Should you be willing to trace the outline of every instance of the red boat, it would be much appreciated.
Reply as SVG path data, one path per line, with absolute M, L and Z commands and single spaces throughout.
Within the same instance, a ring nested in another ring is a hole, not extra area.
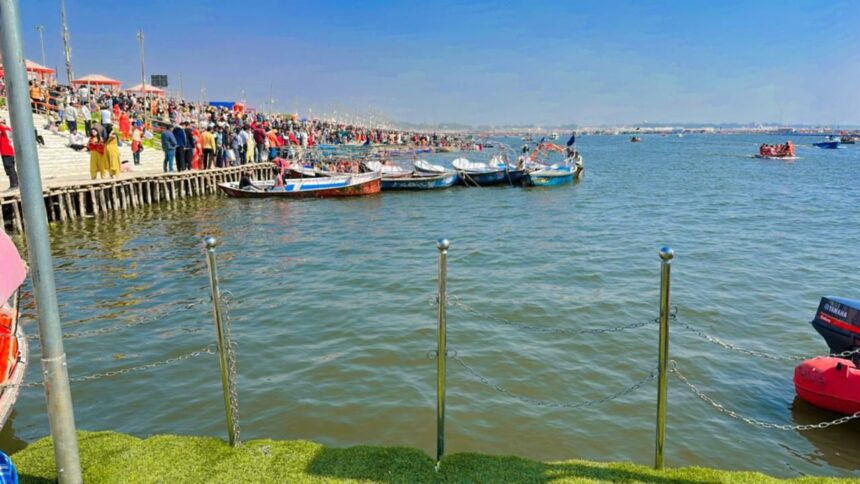
M 238 182 L 231 182 L 219 184 L 219 188 L 229 197 L 244 198 L 318 198 L 358 196 L 376 194 L 381 191 L 381 173 L 367 173 L 350 175 L 310 178 L 286 179 L 283 186 L 276 187 L 273 180 L 254 182 L 249 186 L 240 188 Z
M 856 351 L 860 346 L 860 301 L 833 297 L 823 297 L 815 317 L 811 323 L 826 341 L 832 354 L 847 356 L 852 353 L 852 358 L 830 357 L 813 358 L 803 362 L 795 368 L 794 382 L 797 395 L 802 399 L 818 407 L 840 413 L 849 414 L 860 412 L 860 369 L 855 362 L 860 360 L 860 354 Z
M 756 156 L 757 158 L 774 159 L 796 159 L 795 151 L 795 147 L 790 140 L 783 145 L 772 145 L 762 144 L 760 147 L 759 152 Z
M 808 359 L 795 368 L 794 380 L 797 396 L 813 405 L 821 408 L 844 414 L 853 414 L 860 411 L 860 371 L 851 360 L 833 357 Z
M 27 338 L 19 321 L 18 302 L 18 292 L 26 276 L 26 267 L 11 239 L 6 235 L 5 231 L 0 230 L 0 429 L 4 425 L 12 410 L 17 399 L 21 384 L 24 378 L 28 360 Z M 11 296 L 11 304 L 7 303 Z

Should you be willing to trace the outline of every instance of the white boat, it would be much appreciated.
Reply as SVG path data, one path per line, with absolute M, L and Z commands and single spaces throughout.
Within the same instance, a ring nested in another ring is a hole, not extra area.
M 558 140 L 559 138 L 559 133 L 555 132 L 554 132 L 549 135 L 549 139 L 552 140 Z
M 365 164 L 366 167 L 373 172 L 381 173 L 385 177 L 403 177 L 411 175 L 411 172 L 397 165 L 389 165 L 376 161 L 370 161 Z
M 412 163 L 416 173 L 436 175 L 452 173 L 453 171 L 446 168 L 440 165 L 435 165 L 428 162 L 424 160 L 417 160 Z

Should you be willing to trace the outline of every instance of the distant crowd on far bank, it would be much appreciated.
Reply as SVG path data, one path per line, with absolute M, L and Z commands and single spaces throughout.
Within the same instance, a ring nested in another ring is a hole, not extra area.
M 46 115 L 47 121 L 40 128 L 67 136 L 69 149 L 90 152 L 90 173 L 93 179 L 117 176 L 122 171 L 134 171 L 133 165 L 141 164 L 140 153 L 145 149 L 160 148 L 164 153 L 162 170 L 166 172 L 216 168 L 283 158 L 294 158 L 304 149 L 322 145 L 384 145 L 433 148 L 458 148 L 468 142 L 455 136 L 359 126 L 333 121 L 300 118 L 289 114 L 269 114 L 136 92 L 122 91 L 106 86 L 85 85 L 73 86 L 31 81 L 30 96 L 34 112 Z M 129 142 L 134 164 L 120 164 L 118 147 Z

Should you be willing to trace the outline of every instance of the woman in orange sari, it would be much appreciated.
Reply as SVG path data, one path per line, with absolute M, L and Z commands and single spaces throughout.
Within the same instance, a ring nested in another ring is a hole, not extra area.
M 195 146 L 193 151 L 192 164 L 192 169 L 197 170 L 201 169 L 202 152 L 203 150 L 202 141 L 202 137 L 198 129 L 194 128 L 192 132 L 193 137 L 195 142 Z
M 119 115 L 119 129 L 122 134 L 123 141 L 128 141 L 130 136 L 131 130 L 131 125 L 128 113 L 124 111 Z

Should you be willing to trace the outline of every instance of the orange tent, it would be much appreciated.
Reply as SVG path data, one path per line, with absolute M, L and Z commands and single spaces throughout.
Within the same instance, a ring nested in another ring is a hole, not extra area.
M 97 74 L 91 74 L 75 79 L 71 84 L 75 86 L 87 85 L 98 86 L 108 86 L 115 91 L 120 90 L 121 82 L 117 80 L 109 78 L 103 75 Z
M 54 76 L 55 70 L 41 65 L 33 61 L 25 59 L 25 67 L 29 80 L 37 79 L 41 81 L 44 81 Z M 0 77 L 5 77 L 5 72 L 0 64 Z M 0 63 L 2 63 L 2 59 L 0 59 Z
M 154 94 L 160 97 L 165 96 L 165 92 L 162 88 L 155 87 L 149 84 L 138 84 L 130 88 L 126 89 L 127 92 L 142 93 L 149 94 Z

